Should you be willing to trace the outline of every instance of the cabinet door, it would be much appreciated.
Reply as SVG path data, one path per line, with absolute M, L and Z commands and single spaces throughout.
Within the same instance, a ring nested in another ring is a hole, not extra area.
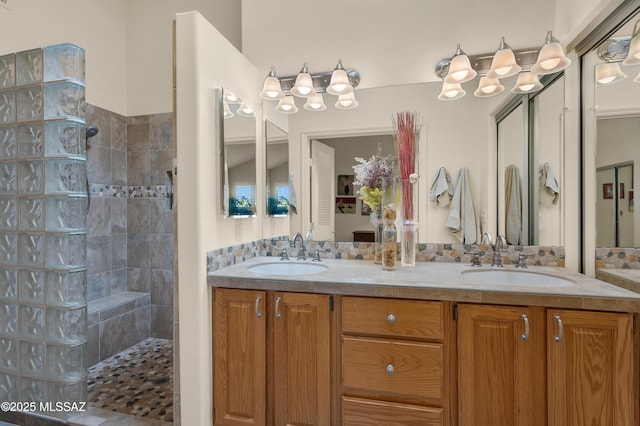
M 328 295 L 288 293 L 274 293 L 274 351 L 275 425 L 330 425 L 330 307 Z
M 571 426 L 584 425 L 617 426 L 637 425 L 637 371 L 633 361 L 634 357 L 633 318 L 631 314 L 622 314 L 599 312 L 556 310 L 549 310 L 548 315 L 548 340 L 549 426 Z
M 545 317 L 542 309 L 477 305 L 458 305 L 458 341 L 459 425 L 476 426 L 524 425 L 537 426 L 546 425 L 545 394 Z
M 215 290 L 214 319 L 214 389 L 215 425 L 264 425 L 266 421 L 265 409 L 266 405 L 266 349 L 265 292 L 249 290 L 219 289 Z

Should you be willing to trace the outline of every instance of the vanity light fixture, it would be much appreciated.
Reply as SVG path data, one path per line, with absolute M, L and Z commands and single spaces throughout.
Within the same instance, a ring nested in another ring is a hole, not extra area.
M 291 95 L 286 95 L 281 99 L 275 109 L 279 112 L 287 114 L 291 114 L 296 113 L 298 109 L 295 104 L 294 97 Z
M 566 56 L 563 48 L 559 41 L 552 36 L 552 31 L 548 31 L 545 44 L 543 46 L 540 50 L 536 63 L 531 67 L 531 71 L 539 75 L 545 75 L 555 73 L 564 70 L 570 65 L 571 61 Z
M 222 103 L 224 104 L 224 118 L 227 119 L 233 117 L 234 114 L 231 111 L 228 103 L 226 101 Z
M 511 48 L 505 41 L 504 37 L 502 37 L 500 46 L 494 56 L 489 70 L 487 73 L 486 77 L 494 79 L 506 78 L 516 74 L 521 71 L 521 66 L 517 64 L 514 52 Z
M 455 100 L 461 98 L 466 95 L 466 91 L 462 87 L 460 83 L 449 83 L 444 81 L 442 89 L 440 94 L 436 97 L 440 100 Z
M 630 43 L 628 49 L 628 53 L 626 57 L 623 61 L 623 65 L 629 66 L 636 65 L 640 65 L 640 20 L 635 23 L 635 24 Z
M 275 69 L 272 65 L 271 69 L 264 82 L 263 89 L 259 96 L 263 99 L 271 100 L 280 99 L 284 97 L 280 83 L 276 75 Z
M 627 75 L 623 73 L 620 68 L 619 63 L 615 62 L 610 63 L 597 64 L 596 68 L 596 82 L 601 85 L 612 84 L 623 80 L 627 78 Z
M 539 76 L 529 71 L 518 74 L 517 81 L 515 85 L 511 90 L 512 93 L 522 94 L 535 92 L 543 88 L 543 84 L 539 81 Z
M 307 63 L 305 63 L 296 78 L 294 86 L 291 89 L 291 94 L 295 96 L 305 98 L 313 96 L 316 93 L 314 89 L 313 82 L 312 78 L 308 71 Z
M 314 96 L 307 98 L 307 100 L 303 107 L 305 110 L 314 111 L 322 111 L 327 108 L 324 102 L 323 95 L 320 93 L 316 93 Z
M 489 97 L 494 96 L 504 91 L 504 86 L 500 82 L 499 78 L 491 78 L 487 76 L 483 76 L 480 80 L 478 87 L 474 92 L 474 96 L 479 97 Z
M 238 115 L 245 117 L 255 117 L 255 112 L 253 108 L 247 103 L 243 100 L 242 102 L 236 111 Z
M 352 109 L 357 108 L 359 104 L 355 97 L 353 92 L 341 95 L 339 95 L 338 99 L 334 106 L 339 109 Z
M 346 72 L 343 67 L 342 63 L 340 58 L 336 67 L 333 71 L 331 75 L 331 79 L 329 85 L 326 89 L 326 92 L 333 95 L 342 95 L 347 94 L 353 92 L 353 88 L 349 82 L 349 78 Z
M 226 101 L 228 105 L 229 104 L 239 104 L 242 102 L 241 101 L 234 93 L 227 89 L 224 89 L 224 101 Z
M 463 83 L 471 80 L 476 77 L 477 73 L 472 67 L 469 58 L 461 49 L 458 42 L 456 52 L 450 62 L 448 72 L 445 78 L 445 82 L 450 83 Z

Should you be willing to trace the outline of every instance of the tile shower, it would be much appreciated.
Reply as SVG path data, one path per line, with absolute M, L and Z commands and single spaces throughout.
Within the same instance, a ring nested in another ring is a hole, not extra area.
M 84 50 L 69 43 L 0 56 L 0 401 L 87 401 L 86 376 L 89 367 L 149 337 L 173 339 L 173 213 L 169 204 L 173 150 L 173 122 L 171 113 L 132 117 L 125 117 L 84 102 Z M 85 128 L 91 124 L 99 128 L 98 134 L 86 141 Z
M 86 212 L 87 202 L 84 103 L 84 50 L 74 45 L 63 44 L 0 56 L 0 353 L 0 401 L 85 401 L 87 365 L 86 304 Z

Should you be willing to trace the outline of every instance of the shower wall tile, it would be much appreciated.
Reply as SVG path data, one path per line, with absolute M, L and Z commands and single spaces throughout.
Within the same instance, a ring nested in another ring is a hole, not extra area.
M 151 269 L 151 303 L 154 305 L 173 306 L 173 270 L 163 270 Z
M 127 270 L 127 286 L 129 291 L 134 291 L 138 292 L 151 293 L 151 270 L 147 268 L 133 268 L 129 267 Z
M 150 250 L 150 267 L 153 269 L 167 269 L 169 270 L 173 268 L 173 235 L 169 234 L 150 234 L 149 242 Z
M 91 183 L 110 184 L 112 183 L 112 149 L 96 145 L 92 145 L 88 147 L 87 162 L 87 175 Z
M 127 268 L 127 238 L 126 234 L 112 234 L 112 262 L 111 266 L 112 270 L 119 270 Z M 125 282 L 126 284 L 126 277 Z
M 168 209 L 168 203 L 167 199 L 154 199 L 150 201 L 150 232 L 157 233 L 168 233 L 173 234 L 174 230 L 174 211 Z
M 105 235 L 101 236 L 91 236 L 87 237 L 87 259 L 92 260 L 87 266 L 88 273 L 93 274 L 111 271 L 112 259 L 112 240 L 110 235 Z M 110 287 L 109 283 L 106 287 Z
M 129 199 L 127 202 L 127 232 L 132 233 L 144 233 L 149 232 L 150 226 L 150 216 L 149 212 L 151 201 L 147 199 Z
M 0 88 L 14 87 L 15 83 L 15 53 L 0 56 Z
M 111 272 L 91 274 L 87 275 L 87 299 L 89 302 L 93 301 L 109 296 L 111 279 Z
M 127 152 L 125 151 L 111 149 L 111 183 L 114 185 L 127 185 Z
M 112 113 L 111 118 L 111 145 L 112 149 L 122 151 L 127 151 L 127 121 L 125 117 L 114 113 Z
M 16 155 L 17 136 L 16 127 L 15 125 L 10 125 L 6 126 L 0 126 L 0 159 L 14 159 Z M 1 116 L 2 102 L 2 92 L 0 92 L 0 114 Z M 2 121 L 0 118 L 0 122 Z
M 149 122 L 150 126 L 149 130 L 150 150 L 173 150 L 173 134 L 174 130 L 173 123 L 173 113 L 162 113 L 160 114 L 155 114 L 151 116 Z
M 99 353 L 99 325 L 95 324 L 88 327 L 87 332 L 87 365 L 92 366 L 100 362 Z
M 136 335 L 135 312 L 132 311 L 125 314 L 117 316 L 108 320 L 101 322 L 99 328 L 100 355 L 100 359 L 105 359 L 114 354 L 120 352 L 136 343 Z
M 165 185 L 170 184 L 167 173 L 167 171 L 171 171 L 173 166 L 173 150 L 155 150 L 150 152 L 150 185 Z
M 150 184 L 149 180 L 150 168 L 150 151 L 130 151 L 127 156 L 127 185 L 139 185 L 146 186 Z
M 93 197 L 91 200 L 87 223 L 87 234 L 89 237 L 111 235 L 111 200 L 104 197 Z
M 173 339 L 173 308 L 165 306 L 151 305 L 151 337 L 166 339 Z
M 127 291 L 127 274 L 126 269 L 121 269 L 117 270 L 113 270 L 111 274 L 111 295 L 121 294 Z
M 150 127 L 148 119 L 143 123 L 136 123 L 132 124 L 129 118 L 127 128 L 127 151 L 149 151 L 150 147 L 150 141 L 149 143 L 150 133 Z
M 140 234 L 127 234 L 127 263 L 128 267 L 139 268 L 150 268 L 150 257 L 149 234 L 142 233 Z
M 136 309 L 134 312 L 135 313 L 136 333 L 136 340 L 141 341 L 150 337 L 151 335 L 151 305 L 147 305 Z
M 123 198 L 110 198 L 111 206 L 111 230 L 113 234 L 127 233 L 127 204 L 128 200 Z

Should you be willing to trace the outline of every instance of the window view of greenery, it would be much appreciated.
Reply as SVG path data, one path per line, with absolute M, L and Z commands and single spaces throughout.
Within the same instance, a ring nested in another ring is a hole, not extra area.
M 246 186 L 235 186 L 235 196 L 229 196 L 229 215 L 234 216 L 251 216 L 255 214 L 256 187 Z
M 288 186 L 276 186 L 276 195 L 270 194 L 268 195 L 267 204 L 267 215 L 287 215 L 289 211 L 289 203 L 288 196 L 289 190 Z

